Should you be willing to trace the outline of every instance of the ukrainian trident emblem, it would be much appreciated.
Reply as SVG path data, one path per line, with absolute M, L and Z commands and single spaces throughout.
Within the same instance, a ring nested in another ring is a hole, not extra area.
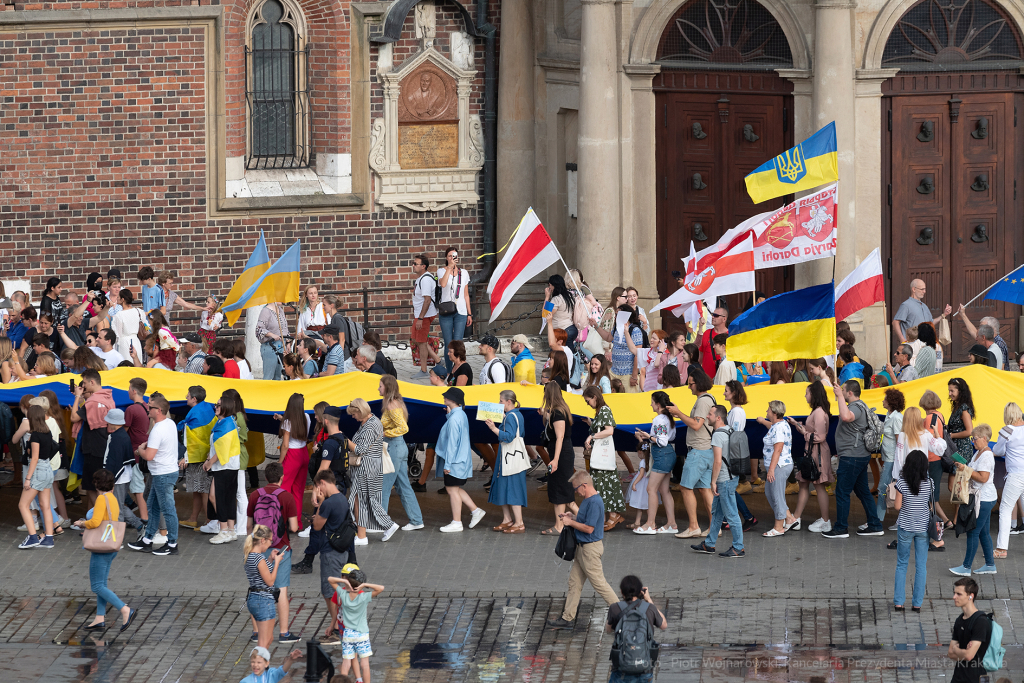
M 807 171 L 803 149 L 802 145 L 798 145 L 793 148 L 774 158 L 774 163 L 778 179 L 782 183 L 795 184 L 806 175 Z

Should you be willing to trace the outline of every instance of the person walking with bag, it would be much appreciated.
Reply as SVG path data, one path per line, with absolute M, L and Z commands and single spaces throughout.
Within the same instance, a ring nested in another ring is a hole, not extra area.
M 903 611 L 906 594 L 906 577 L 912 545 L 915 559 L 915 574 L 913 586 L 912 609 L 919 612 L 923 603 L 927 573 L 927 563 L 929 528 L 932 513 L 931 504 L 933 483 L 928 474 L 927 456 L 920 450 L 912 450 L 907 456 L 896 485 L 896 498 L 895 507 L 899 512 L 897 523 L 897 560 L 894 591 L 894 606 L 897 611 Z
M 614 429 L 616 424 L 611 410 L 604 401 L 602 392 L 599 386 L 593 385 L 584 390 L 583 397 L 587 404 L 595 410 L 595 416 L 592 420 L 588 418 L 583 419 L 589 424 L 590 432 L 584 447 L 590 449 L 590 468 L 595 487 L 604 502 L 607 519 L 604 525 L 604 531 L 609 531 L 624 520 L 625 504 L 622 494 L 622 488 L 617 469 L 616 456 L 613 440 Z
M 347 411 L 360 425 L 352 440 L 348 440 L 348 450 L 355 455 L 350 461 L 352 474 L 352 490 L 349 497 L 349 505 L 358 512 L 357 520 L 358 534 L 355 545 L 368 545 L 367 530 L 384 534 L 382 541 L 387 542 L 399 529 L 399 525 L 390 518 L 381 502 L 385 468 L 383 456 L 384 433 L 381 422 L 371 411 L 367 401 L 357 397 L 349 405 Z
M 268 560 L 266 553 L 273 544 L 273 531 L 265 526 L 257 524 L 244 542 L 245 572 L 249 585 L 246 603 L 252 618 L 256 622 L 258 646 L 266 648 L 272 643 L 274 622 L 277 613 L 273 587 L 280 567 L 283 563 L 283 555 L 277 547 L 272 550 Z
M 1018 403 L 1010 402 L 1004 408 L 1004 427 L 1000 430 L 993 451 L 994 455 L 1004 457 L 1006 473 L 999 510 L 999 523 L 995 554 L 995 559 L 1006 559 L 1011 532 L 1011 516 L 1016 505 L 1024 499 L 1024 415 Z
M 641 618 L 646 620 L 649 624 L 650 633 L 649 644 L 653 645 L 653 628 L 667 629 L 667 620 L 663 612 L 654 605 L 647 587 L 643 586 L 642 582 L 636 575 L 626 575 L 620 582 L 620 594 L 624 600 L 610 605 L 604 632 L 616 634 L 610 659 L 612 663 L 609 683 L 650 683 L 653 679 L 654 662 L 641 673 L 628 673 L 619 668 L 627 664 L 621 660 L 621 648 L 616 647 L 622 639 L 619 635 L 628 625 L 623 620 L 629 610 L 638 612 Z
M 971 576 L 974 558 L 980 542 L 985 558 L 985 565 L 973 572 L 977 574 L 997 574 L 990 530 L 992 510 L 999 498 L 994 483 L 995 460 L 988 443 L 992 435 L 990 425 L 980 424 L 973 428 L 972 437 L 976 451 L 966 467 L 972 469 L 970 491 L 977 506 L 977 517 L 975 527 L 968 531 L 966 553 L 962 566 L 951 568 L 950 572 L 958 576 Z M 960 471 L 966 466 L 961 463 L 956 463 L 955 468 Z
M 111 565 L 118 553 L 117 549 L 123 540 L 124 522 L 117 522 L 119 514 L 119 503 L 111 493 L 114 486 L 114 475 L 109 471 L 101 468 L 92 477 L 98 493 L 98 497 L 90 518 L 78 520 L 75 525 L 86 530 L 83 536 L 83 543 L 91 552 L 89 567 L 91 589 L 96 596 L 97 602 L 96 616 L 92 623 L 86 626 L 86 630 L 101 630 L 106 628 L 105 620 L 106 608 L 108 603 L 121 614 L 122 620 L 121 633 L 129 628 L 137 612 L 124 603 L 107 585 Z M 111 547 L 100 549 L 94 549 L 94 543 L 100 543 Z M 114 533 L 107 533 L 105 522 L 111 523 Z
M 500 446 L 492 477 L 492 483 L 487 502 L 502 507 L 503 521 L 492 529 L 495 531 L 510 534 L 521 534 L 526 532 L 522 516 L 522 508 L 527 506 L 526 471 L 530 468 L 524 440 L 525 434 L 525 421 L 519 409 L 519 405 L 515 392 L 510 390 L 503 390 L 499 395 L 505 414 L 500 428 L 489 419 L 485 421 L 486 426 L 498 437 Z
M 708 414 L 709 425 L 713 428 L 712 439 L 713 462 L 712 479 L 712 489 L 713 499 L 711 523 L 705 540 L 699 545 L 691 545 L 692 550 L 706 554 L 713 554 L 716 549 L 716 544 L 723 522 L 727 521 L 732 538 L 732 547 L 727 551 L 718 554 L 722 558 L 737 558 L 745 556 L 743 541 L 743 524 L 736 503 L 738 499 L 735 493 L 739 480 L 738 472 L 735 477 L 729 467 L 730 441 L 733 431 L 727 422 L 728 414 L 724 406 L 715 405 Z
M 575 470 L 575 454 L 571 439 L 572 415 L 558 384 L 554 382 L 548 382 L 545 386 L 541 406 L 538 412 L 544 420 L 545 426 L 544 432 L 545 446 L 551 458 L 547 492 L 549 502 L 553 505 L 556 518 L 554 526 L 541 532 L 542 535 L 560 535 L 562 528 L 562 515 L 568 506 L 575 506 L 575 495 L 570 479 Z M 601 525 L 603 530 L 603 515 Z
M 453 521 L 439 529 L 444 534 L 464 531 L 460 515 L 464 504 L 471 512 L 470 528 L 474 528 L 486 513 L 482 508 L 478 507 L 463 487 L 472 476 L 472 456 L 469 439 L 469 423 L 463 407 L 465 398 L 463 390 L 455 387 L 450 387 L 442 395 L 447 413 L 445 424 L 441 429 L 435 447 L 435 452 L 437 463 L 437 474 L 442 474 L 446 492 L 449 497 Z
M 678 533 L 675 515 L 674 497 L 670 489 L 670 477 L 676 458 L 675 450 L 670 444 L 677 436 L 670 408 L 675 407 L 666 392 L 658 391 L 651 394 L 651 410 L 656 413 L 649 433 L 636 429 L 636 439 L 648 442 L 651 452 L 651 469 L 648 478 L 648 508 L 646 525 L 634 529 L 633 533 L 644 535 Z M 656 525 L 659 494 L 666 513 L 666 524 L 658 529 Z M 701 425 L 703 428 L 705 418 L 701 418 Z
M 830 412 L 830 403 L 824 385 L 819 382 L 810 383 L 805 391 L 805 399 L 812 411 L 802 424 L 791 417 L 787 418 L 788 423 L 805 438 L 806 449 L 803 462 L 797 461 L 796 476 L 800 486 L 795 510 L 793 516 L 799 521 L 810 496 L 810 484 L 814 482 L 820 517 L 808 527 L 811 532 L 818 533 L 830 530 L 832 526 L 829 513 L 829 497 L 826 492 L 826 485 L 834 480 L 831 465 L 831 451 L 826 439 L 828 432 Z M 820 475 L 812 481 L 804 476 L 804 468 L 808 474 L 813 474 L 812 468 L 807 467 L 811 462 Z M 810 463 L 806 462 L 809 457 Z
M 383 463 L 384 467 L 382 494 L 382 507 L 387 514 L 392 490 L 397 487 L 401 503 L 410 522 L 401 529 L 405 531 L 419 530 L 424 528 L 422 513 L 410 482 L 408 473 L 409 459 L 409 448 L 403 436 L 408 433 L 408 410 L 401 395 L 397 379 L 393 375 L 381 375 L 378 391 L 382 398 L 381 421 L 386 449 L 391 462 L 391 472 L 387 472 L 387 463 Z
M 791 514 L 785 496 L 786 481 L 793 469 L 792 446 L 792 436 L 789 424 L 783 420 L 786 410 L 784 402 L 774 400 L 769 402 L 765 418 L 758 418 L 757 422 L 769 430 L 763 439 L 763 462 L 766 475 L 765 495 L 774 513 L 774 527 L 761 535 L 765 537 L 775 537 L 783 535 L 791 529 L 800 530 L 800 520 Z
M 23 448 L 22 463 L 24 475 L 23 489 L 18 507 L 29 534 L 18 547 L 24 549 L 39 547 L 49 549 L 54 547 L 53 533 L 54 521 L 50 504 L 50 496 L 52 492 L 53 472 L 50 462 L 56 452 L 57 446 L 46 423 L 47 409 L 39 405 L 31 405 L 28 411 L 28 419 L 30 434 L 27 448 Z M 41 538 L 37 535 L 29 504 L 38 497 L 45 535 Z
M 604 575 L 602 560 L 604 550 L 603 541 L 604 504 L 594 485 L 591 475 L 584 471 L 576 471 L 570 479 L 570 486 L 584 498 L 576 513 L 564 512 L 559 516 L 561 524 L 572 528 L 577 545 L 568 580 L 568 593 L 561 617 L 546 622 L 549 627 L 557 629 L 574 629 L 581 593 L 585 582 L 589 580 L 594 591 L 603 598 L 609 606 L 617 602 L 616 597 Z

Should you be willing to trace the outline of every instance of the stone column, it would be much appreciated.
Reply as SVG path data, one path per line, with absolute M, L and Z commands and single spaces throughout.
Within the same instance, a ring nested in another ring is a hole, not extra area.
M 816 0 L 813 81 L 814 117 L 813 130 L 819 129 L 832 121 L 836 123 L 839 170 L 839 205 L 838 215 L 839 235 L 834 277 L 838 282 L 856 266 L 856 168 L 855 161 L 856 133 L 853 37 L 853 20 L 856 3 L 848 0 Z M 810 284 L 819 284 L 830 280 L 832 273 L 832 264 L 827 258 L 811 262 Z
M 534 27 L 530 0 L 504 0 L 501 4 L 501 19 L 498 94 L 497 195 L 497 235 L 498 247 L 504 245 L 526 211 L 534 202 L 534 184 L 536 176 L 534 122 Z
M 620 253 L 621 220 L 620 197 L 621 193 L 618 118 L 617 44 L 615 0 L 582 0 L 578 169 L 578 264 L 599 300 L 605 300 L 613 287 L 619 285 L 622 279 L 622 259 L 631 255 Z

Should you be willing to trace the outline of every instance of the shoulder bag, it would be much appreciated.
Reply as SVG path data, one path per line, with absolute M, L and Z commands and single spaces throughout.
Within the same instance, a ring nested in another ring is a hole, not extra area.
M 529 459 L 526 452 L 526 448 L 524 440 L 519 434 L 519 429 L 520 425 L 518 416 L 516 419 L 516 436 L 508 443 L 500 443 L 501 469 L 502 476 L 511 476 L 529 469 Z
M 124 538 L 126 523 L 110 520 L 106 520 L 97 527 L 92 529 L 86 529 L 83 533 L 83 547 L 87 550 L 98 553 L 110 553 L 119 551 Z M 108 508 L 109 515 L 111 498 L 105 498 Z M 110 493 L 104 493 L 103 496 L 110 496 Z
M 451 288 L 453 292 L 452 297 L 452 301 L 442 302 L 438 302 L 437 307 L 440 315 L 447 316 L 456 314 L 458 309 L 456 302 L 461 293 L 462 279 L 462 269 L 458 267 L 458 276 L 456 286 Z M 449 278 L 449 287 L 452 285 Z
M 616 454 L 612 436 L 592 439 L 592 447 L 590 459 L 591 468 L 601 470 L 613 471 L 617 469 L 616 460 Z
M 389 454 L 387 442 L 385 439 L 382 443 L 382 474 L 391 474 L 395 473 L 395 469 L 394 464 Z
M 327 534 L 327 539 L 332 549 L 340 553 L 348 552 L 354 540 L 357 530 L 356 525 L 352 517 L 350 509 L 344 520 L 339 527 Z

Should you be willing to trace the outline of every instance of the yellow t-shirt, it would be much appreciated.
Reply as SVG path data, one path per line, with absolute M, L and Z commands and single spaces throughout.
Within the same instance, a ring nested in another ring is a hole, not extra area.
M 391 409 L 383 412 L 381 420 L 384 437 L 391 438 L 401 436 L 408 433 L 409 429 L 402 410 L 400 409 Z

